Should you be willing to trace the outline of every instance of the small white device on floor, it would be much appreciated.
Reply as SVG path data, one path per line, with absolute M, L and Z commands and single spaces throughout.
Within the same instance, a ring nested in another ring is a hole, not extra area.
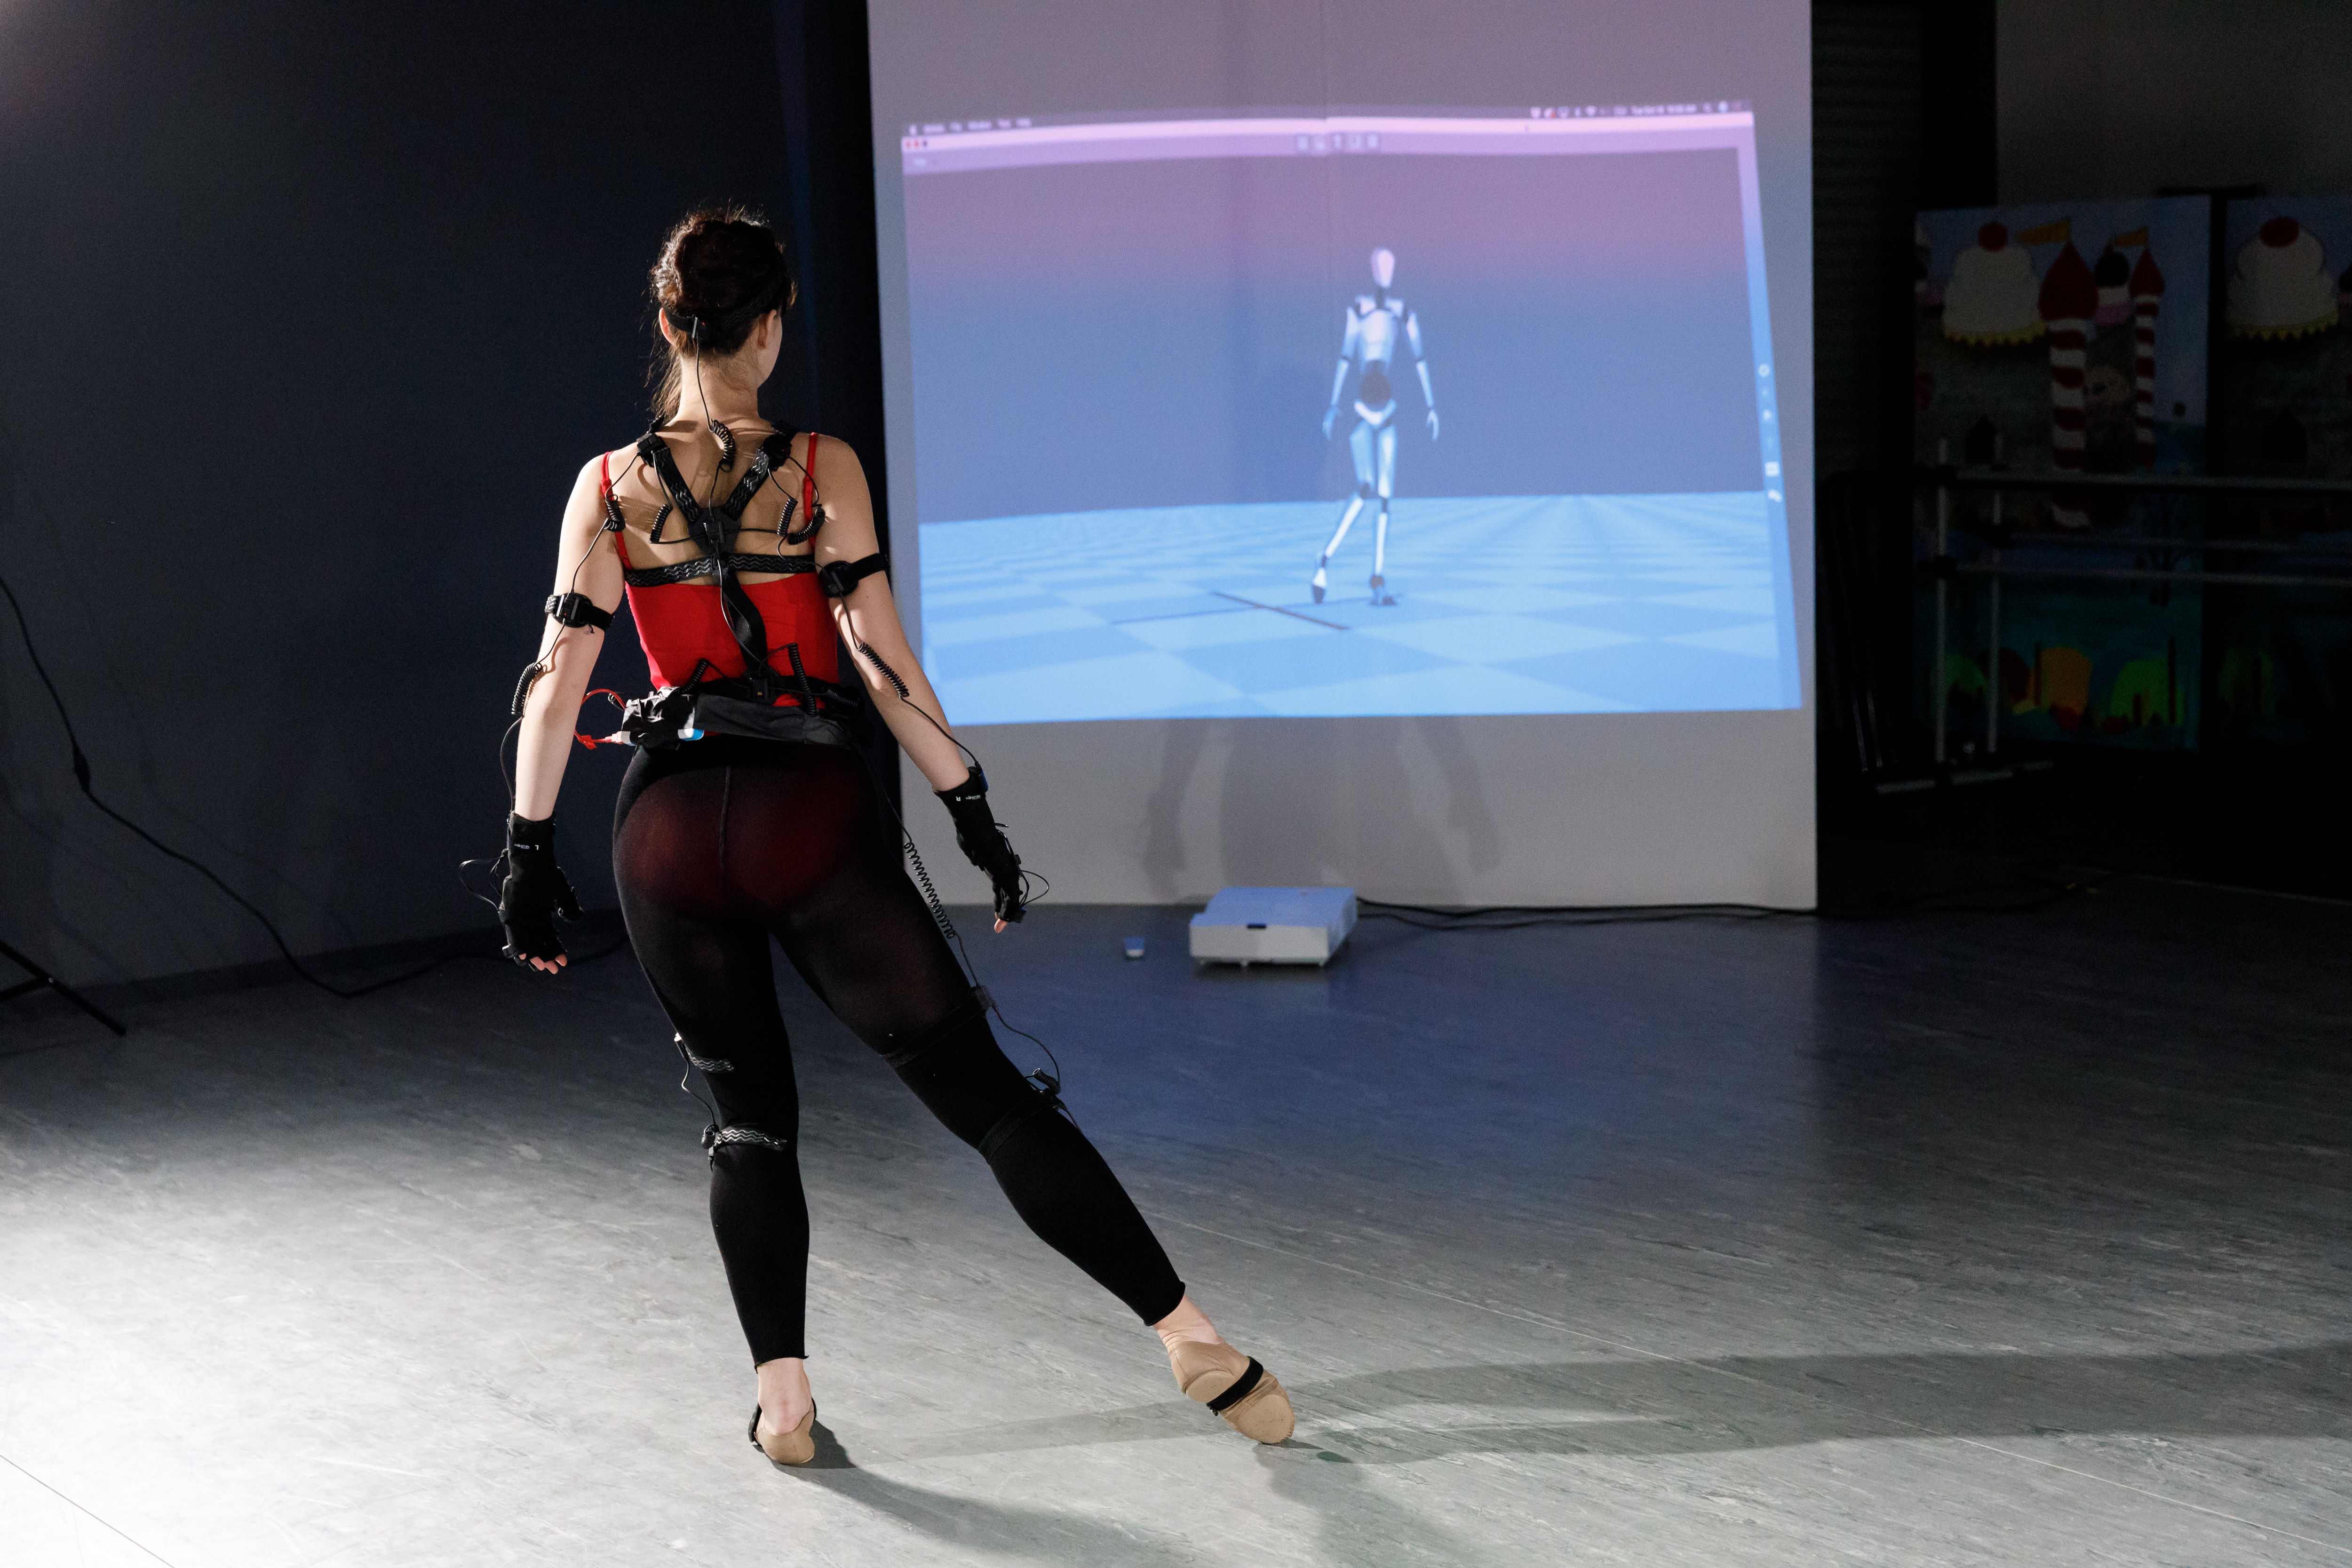
M 1213 896 L 1205 910 L 1191 918 L 1189 948 L 1195 962 L 1265 963 L 1328 964 L 1357 922 L 1357 900 L 1352 888 L 1225 888 Z

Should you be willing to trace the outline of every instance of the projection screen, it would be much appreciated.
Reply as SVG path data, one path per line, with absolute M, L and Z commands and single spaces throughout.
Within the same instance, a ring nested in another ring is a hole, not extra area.
M 870 4 L 894 583 L 929 675 L 990 770 L 999 817 L 1060 900 L 1181 901 L 1233 883 L 1351 883 L 1369 896 L 1426 902 L 1812 902 L 1813 840 L 1807 9 L 1799 4 L 1093 5 Z M 981 897 L 934 812 L 908 817 L 951 897 Z

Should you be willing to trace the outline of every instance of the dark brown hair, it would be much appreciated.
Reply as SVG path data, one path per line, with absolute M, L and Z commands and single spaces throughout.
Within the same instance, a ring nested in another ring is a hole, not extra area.
M 667 417 L 678 407 L 685 363 L 702 354 L 723 358 L 741 349 L 764 310 L 729 325 L 724 319 L 765 294 L 772 299 L 772 309 L 788 310 L 797 290 L 787 251 L 777 235 L 755 211 L 732 205 L 698 209 L 682 218 L 667 235 L 649 279 L 655 309 L 667 313 L 677 337 L 656 351 L 654 372 L 660 378 L 652 404 L 656 418 Z M 692 320 L 707 323 L 699 342 L 688 334 Z

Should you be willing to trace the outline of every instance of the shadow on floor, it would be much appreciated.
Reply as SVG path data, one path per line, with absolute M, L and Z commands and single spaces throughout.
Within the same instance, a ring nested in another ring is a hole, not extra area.
M 1395 1465 L 1483 1452 L 1654 1456 L 1769 1448 L 1837 1440 L 2031 1436 L 2094 1432 L 2352 1439 L 2352 1342 L 2208 1354 L 2095 1355 L 1946 1354 L 1576 1362 L 1417 1368 L 1292 1386 L 1310 1442 L 1327 1461 Z M 1174 1403 L 977 1428 L 910 1444 L 891 1457 L 909 1459 L 1204 1436 L 1200 1410 Z M 1366 1424 L 1362 1418 L 1413 1406 L 1435 1407 L 1427 1418 Z M 1487 1422 L 1472 1412 L 1547 1411 L 1547 1420 Z
M 819 1422 L 813 1427 L 818 1452 L 811 1464 L 793 1471 L 845 1500 L 892 1520 L 927 1537 L 967 1549 L 1041 1562 L 1166 1565 L 1197 1563 L 1198 1553 L 1176 1541 L 1160 1538 L 1135 1526 L 1118 1527 L 1066 1510 L 1021 1506 L 934 1490 L 882 1476 L 858 1466 L 829 1427 Z

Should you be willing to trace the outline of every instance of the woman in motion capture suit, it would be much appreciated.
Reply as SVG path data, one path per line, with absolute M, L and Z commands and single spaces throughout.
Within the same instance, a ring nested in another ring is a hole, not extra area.
M 1220 1338 L 1105 1161 L 1059 1109 L 1051 1080 L 1033 1085 L 998 1048 L 977 992 L 900 863 L 898 829 L 841 725 L 861 700 L 835 678 L 845 642 L 882 720 L 950 812 L 963 852 L 992 879 L 998 932 L 1023 916 L 1020 864 L 988 810 L 985 778 L 952 734 L 897 618 L 858 458 L 837 439 L 776 430 L 759 417 L 756 395 L 776 363 L 795 288 L 783 247 L 764 223 L 736 210 L 694 213 L 668 235 L 651 278 L 670 368 L 647 437 L 584 464 L 565 509 L 547 631 L 527 681 L 500 910 L 509 957 L 552 976 L 567 963 L 551 916 L 577 911 L 552 850 L 553 815 L 574 726 L 610 616 L 626 593 L 657 689 L 627 710 L 637 750 L 619 794 L 612 847 L 629 940 L 689 1062 L 704 1074 L 716 1103 L 709 1149 L 711 1223 L 757 1376 L 751 1440 L 779 1466 L 811 1460 L 815 1406 L 803 1361 L 808 1218 L 796 1154 L 796 1083 L 771 974 L 772 938 L 819 997 L 986 1163 L 1024 1222 L 1158 1331 L 1182 1391 L 1260 1443 L 1288 1437 L 1293 1411 L 1276 1378 Z

